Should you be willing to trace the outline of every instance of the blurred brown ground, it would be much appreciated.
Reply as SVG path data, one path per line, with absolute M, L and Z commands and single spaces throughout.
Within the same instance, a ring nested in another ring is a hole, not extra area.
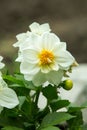
M 49 23 L 51 27 L 53 32 L 57 34 L 60 38 L 61 40 L 67 42 L 68 46 L 68 50 L 74 55 L 79 63 L 87 62 L 87 0 L 42 0 L 0 0 L 0 55 L 4 56 L 6 61 L 6 62 L 11 63 L 13 59 L 11 58 L 15 57 L 15 54 L 17 57 L 16 49 L 12 47 L 12 44 L 17 41 L 16 40 L 15 35 L 22 32 L 26 32 L 28 29 L 29 24 L 30 24 L 35 21 L 41 23 L 49 22 L 47 23 Z

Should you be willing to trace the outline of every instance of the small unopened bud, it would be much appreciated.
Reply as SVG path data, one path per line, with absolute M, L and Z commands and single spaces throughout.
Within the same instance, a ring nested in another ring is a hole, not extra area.
M 71 90 L 73 86 L 73 84 L 72 80 L 68 79 L 68 80 L 63 81 L 63 88 L 66 90 Z

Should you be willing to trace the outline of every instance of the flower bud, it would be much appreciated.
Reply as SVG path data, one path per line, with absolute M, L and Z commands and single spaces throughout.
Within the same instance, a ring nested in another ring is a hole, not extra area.
M 66 90 L 71 90 L 73 86 L 73 84 L 72 80 L 68 79 L 68 80 L 63 81 L 63 88 Z

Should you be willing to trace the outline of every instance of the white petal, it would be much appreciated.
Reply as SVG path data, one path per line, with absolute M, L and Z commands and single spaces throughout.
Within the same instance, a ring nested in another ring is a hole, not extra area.
M 43 34 L 45 32 L 50 32 L 51 30 L 48 23 L 43 24 L 41 25 L 35 22 L 33 23 L 29 26 L 31 31 L 31 32 L 35 33 L 39 35 Z
M 5 87 L 7 88 L 2 88 L 4 89 L 0 90 L 0 105 L 3 107 L 9 108 L 13 108 L 19 104 L 19 102 L 16 94 L 12 89 Z
M 58 57 L 59 51 L 66 50 L 66 43 L 64 42 L 58 42 L 60 43 L 53 45 L 55 46 L 53 50 L 53 51 L 56 57 L 57 55 Z
M 27 37 L 26 34 L 27 33 L 22 33 L 17 35 L 16 36 L 16 37 L 18 41 L 19 42 L 14 43 L 13 46 L 15 47 L 19 47 L 24 39 Z
M 42 74 L 43 73 L 47 73 L 51 71 L 51 67 L 49 66 L 42 66 L 41 69 Z
M 24 74 L 24 79 L 30 81 L 33 79 L 34 75 L 32 74 Z
M 37 35 L 32 33 L 29 35 L 30 36 L 26 38 L 23 42 L 20 47 L 21 50 L 25 50 L 32 47 L 31 46 L 33 46 L 33 47 L 36 46 L 36 48 L 39 43 L 40 39 L 41 38 Z
M 44 109 L 45 108 L 47 104 L 47 100 L 45 96 L 44 97 L 42 93 L 40 93 L 38 102 L 38 106 L 40 109 Z
M 15 47 L 19 47 L 21 43 L 22 42 L 17 41 L 19 42 L 14 43 L 13 46 Z
M 59 56 L 58 60 L 57 60 L 59 65 L 64 68 L 65 66 L 65 68 L 70 66 L 71 65 L 72 65 L 75 60 L 73 56 L 67 51 L 61 51 L 59 52 Z
M 44 33 L 41 40 L 43 42 L 41 44 L 43 49 L 53 50 L 55 46 L 56 43 L 59 43 L 60 40 L 59 39 L 54 33 Z
M 29 26 L 29 27 L 32 32 L 37 33 L 39 32 L 39 26 L 41 26 L 37 23 L 35 22 L 33 23 Z
M 6 83 L 1 76 L 3 74 L 0 74 L 0 90 L 4 89 L 2 88 L 7 88 L 8 87 Z
M 47 81 L 50 83 L 57 85 L 59 85 L 59 83 L 60 83 L 63 76 L 63 71 L 61 70 L 57 70 L 59 71 L 53 71 L 49 72 L 46 76 Z
M 19 41 L 24 39 L 25 37 L 26 39 L 26 33 L 21 33 L 17 35 L 16 36 L 17 40 Z
M 4 57 L 0 56 L 0 69 L 2 69 L 5 65 L 5 64 L 1 62 L 3 59 L 3 58 Z
M 0 80 L 2 80 L 2 73 L 0 71 Z
M 20 62 L 24 61 L 23 60 L 23 53 L 19 52 L 18 55 L 18 56 L 15 61 Z
M 42 85 L 47 81 L 52 84 L 58 85 L 60 83 L 63 76 L 63 71 L 61 70 L 57 70 L 59 71 L 52 71 L 46 74 L 44 74 L 40 72 L 35 75 L 33 79 L 33 82 L 35 86 L 39 86 Z
M 59 50 L 66 50 L 66 43 L 64 42 L 60 42 L 59 47 L 58 46 Z
M 6 65 L 4 63 L 0 63 L 0 69 L 1 69 Z
M 45 87 L 49 85 L 50 84 L 47 80 L 43 85 L 43 87 Z
M 25 62 L 22 62 L 20 66 L 20 69 L 21 73 L 26 74 L 34 75 L 39 72 L 40 68 L 35 64 L 36 65 Z
M 42 33 L 46 32 L 50 32 L 51 31 L 50 27 L 48 23 L 46 23 L 41 25 L 40 26 L 40 32 Z
M 36 92 L 37 91 L 31 90 L 30 93 L 31 98 Z
M 38 54 L 37 50 L 31 49 L 25 49 L 27 50 L 23 50 L 22 54 L 23 52 L 23 58 L 26 62 L 30 63 L 34 64 L 32 63 L 37 64 L 39 61 Z
M 35 86 L 39 86 L 46 82 L 46 78 L 45 74 L 44 74 L 39 71 L 33 78 L 32 82 L 33 82 Z
M 51 69 L 52 68 L 51 70 L 58 71 L 59 69 L 58 63 L 56 62 L 52 65 Z
M 53 70 L 58 71 L 59 68 L 58 63 L 55 62 L 55 63 L 51 65 L 43 66 L 41 68 L 41 72 L 44 73 L 48 73 Z

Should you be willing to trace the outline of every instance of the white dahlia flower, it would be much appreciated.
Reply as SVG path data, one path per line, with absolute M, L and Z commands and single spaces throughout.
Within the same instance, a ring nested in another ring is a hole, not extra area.
M 22 58 L 20 68 L 21 73 L 23 73 L 26 80 L 32 81 L 36 86 L 41 85 L 47 81 L 50 83 L 57 85 L 59 84 L 63 75 L 64 70 L 70 69 L 68 68 L 73 64 L 75 60 L 73 56 L 66 50 L 66 43 L 62 42 L 61 43 L 59 39 L 55 34 L 51 33 L 44 33 L 44 34 L 40 36 L 41 37 L 35 39 L 31 38 L 30 43 L 31 41 L 32 45 L 25 47 L 22 51 Z M 33 43 L 34 41 L 34 45 Z

